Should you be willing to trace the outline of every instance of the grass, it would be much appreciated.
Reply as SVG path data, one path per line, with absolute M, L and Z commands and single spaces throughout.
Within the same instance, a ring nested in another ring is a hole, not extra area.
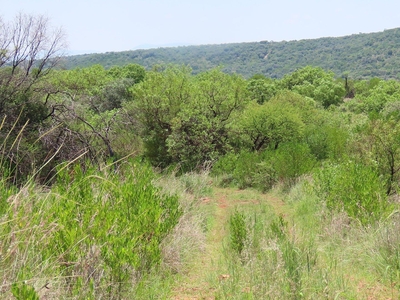
M 1 245 L 0 250 L 0 265 L 1 291 L 7 298 L 18 293 L 24 294 L 28 288 L 23 288 L 25 283 L 42 297 L 79 299 L 83 298 L 94 299 L 105 296 L 110 299 L 119 299 L 135 293 L 139 283 L 161 265 L 162 253 L 160 246 L 168 234 L 176 227 L 182 214 L 177 196 L 164 194 L 151 183 L 155 176 L 149 167 L 132 162 L 127 162 L 120 165 L 116 172 L 112 167 L 101 171 L 88 168 L 83 172 L 79 166 L 59 172 L 57 181 L 49 190 L 45 190 L 31 182 L 7 199 L 8 207 L 0 222 Z
M 33 177 L 18 188 L 9 184 L 5 172 L 0 180 L 1 209 L 0 224 L 0 292 L 5 299 L 101 299 L 374 299 L 395 299 L 400 297 L 400 240 L 398 235 L 400 223 L 399 204 L 392 200 L 393 212 L 382 219 L 361 223 L 344 210 L 332 211 L 312 190 L 309 177 L 303 177 L 290 187 L 276 187 L 267 194 L 250 189 L 220 188 L 213 186 L 214 179 L 207 173 L 189 173 L 179 176 L 173 174 L 156 175 L 148 166 L 133 161 L 120 163 L 118 168 L 86 169 L 69 165 L 59 167 L 57 179 L 50 188 L 36 184 Z
M 208 286 L 213 292 L 206 294 L 196 289 L 194 294 L 181 293 L 179 298 L 175 293 L 173 299 L 397 299 L 400 294 L 396 285 L 398 271 L 387 272 L 398 265 L 398 249 L 394 225 L 398 222 L 392 219 L 383 221 L 367 228 L 356 222 L 343 213 L 330 214 L 318 199 L 308 188 L 308 180 L 304 179 L 292 187 L 288 193 L 283 195 L 278 189 L 269 194 L 262 194 L 253 190 L 216 189 L 208 204 L 214 207 L 212 229 L 207 243 L 212 244 L 216 251 L 207 253 L 207 260 L 214 262 L 211 268 L 204 264 L 203 275 L 197 274 L 198 283 L 208 278 Z M 239 252 L 236 243 L 232 243 L 232 239 L 243 241 L 244 245 Z M 246 224 L 246 230 L 236 230 L 243 227 L 243 220 Z M 217 239 L 209 239 L 217 234 Z M 200 263 L 196 255 L 195 262 Z M 242 237 L 243 231 L 248 236 Z

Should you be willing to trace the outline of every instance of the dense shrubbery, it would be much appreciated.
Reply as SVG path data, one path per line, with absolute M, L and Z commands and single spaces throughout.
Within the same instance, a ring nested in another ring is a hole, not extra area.
M 249 152 L 245 151 L 238 154 L 229 154 L 220 159 L 213 167 L 213 175 L 220 176 L 221 184 L 225 185 L 232 183 L 236 185 L 240 188 L 246 188 L 253 187 L 265 191 L 269 190 L 276 184 L 280 182 L 289 187 L 302 175 L 306 174 L 312 170 L 316 165 L 316 158 L 311 154 L 307 145 L 298 143 L 286 143 L 276 150 L 270 149 L 260 153 L 254 152 Z
M 131 283 L 138 280 L 161 262 L 160 244 L 165 237 L 177 224 L 181 214 L 177 196 L 165 194 L 153 184 L 154 174 L 149 166 L 132 161 L 99 170 L 90 167 L 83 169 L 80 165 L 60 167 L 57 178 L 50 191 L 40 191 L 40 187 L 28 185 L 15 195 L 3 186 L 1 190 L 1 195 L 10 195 L 6 199 L 9 206 L 3 210 L 0 232 L 2 239 L 1 257 L 8 257 L 0 262 L 3 294 L 13 282 L 29 281 L 36 287 L 41 283 L 39 278 L 50 276 L 57 279 L 51 292 L 65 295 L 96 298 L 100 295 L 108 294 L 110 298 L 120 298 L 135 287 Z
M 389 210 L 389 205 L 386 193 L 385 185 L 375 168 L 351 161 L 339 164 L 326 165 L 317 172 L 315 178 L 315 187 L 318 195 L 326 204 L 328 210 L 335 211 L 344 211 L 352 218 L 359 220 L 364 224 L 378 220 L 383 217 Z

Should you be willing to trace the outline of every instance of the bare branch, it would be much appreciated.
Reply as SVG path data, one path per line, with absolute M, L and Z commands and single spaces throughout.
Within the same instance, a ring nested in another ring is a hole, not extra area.
M 21 13 L 17 15 L 12 23 L 5 23 L 0 17 L 0 68 L 0 86 L 2 87 L 0 93 L 0 115 L 14 113 L 6 111 L 5 103 L 12 103 L 16 95 L 29 92 L 38 80 L 49 72 L 58 64 L 66 46 L 65 35 L 62 29 L 53 29 L 50 25 L 49 18 L 42 16 L 34 16 Z

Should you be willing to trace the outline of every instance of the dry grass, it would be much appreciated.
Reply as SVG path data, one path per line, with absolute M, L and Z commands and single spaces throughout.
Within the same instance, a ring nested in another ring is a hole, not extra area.
M 180 220 L 178 224 L 173 231 L 163 242 L 161 246 L 162 247 L 163 265 L 174 273 L 187 274 L 189 271 L 189 263 L 195 253 L 202 252 L 205 250 L 206 235 L 202 226 L 204 222 L 204 216 L 191 213 L 186 213 Z

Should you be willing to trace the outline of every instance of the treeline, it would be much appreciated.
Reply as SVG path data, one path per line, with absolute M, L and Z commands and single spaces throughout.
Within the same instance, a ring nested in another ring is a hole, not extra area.
M 50 171 L 57 163 L 72 160 L 81 155 L 96 163 L 108 160 L 117 160 L 128 155 L 142 156 L 161 169 L 177 164 L 184 171 L 190 171 L 214 164 L 224 155 L 250 151 L 257 153 L 279 150 L 287 144 L 300 143 L 310 151 L 310 155 L 320 161 L 333 157 L 337 158 L 353 150 L 347 137 L 360 138 L 365 134 L 368 126 L 377 127 L 394 126 L 398 111 L 399 83 L 393 79 L 387 81 L 376 78 L 368 80 L 337 79 L 334 74 L 315 67 L 306 67 L 286 75 L 281 79 L 271 79 L 259 74 L 247 79 L 239 75 L 224 73 L 219 67 L 193 76 L 191 68 L 184 66 L 161 66 L 149 71 L 138 65 L 131 64 L 123 67 L 114 67 L 107 70 L 98 65 L 86 68 L 67 70 L 54 70 L 33 84 L 29 91 L 13 89 L 13 93 L 2 113 L 3 152 L 10 160 L 16 183 L 27 174 L 43 165 L 47 167 L 41 169 L 42 179 L 51 178 Z M 395 189 L 391 186 L 396 182 L 397 168 L 394 164 L 390 169 L 387 188 L 389 194 Z M 15 138 L 19 146 L 15 147 Z
M 46 165 L 40 170 L 44 181 L 51 177 L 51 169 L 58 163 L 74 159 L 79 156 L 86 157 L 94 163 L 109 160 L 117 160 L 129 155 L 142 156 L 155 166 L 163 169 L 178 165 L 183 172 L 196 170 L 217 164 L 222 168 L 220 160 L 226 155 L 240 155 L 245 152 L 259 160 L 266 169 L 250 171 L 239 176 L 236 180 L 250 180 L 251 174 L 272 170 L 276 181 L 283 176 L 271 166 L 266 166 L 264 155 L 268 156 L 299 151 L 311 159 L 309 166 L 286 166 L 293 179 L 328 159 L 340 160 L 344 157 L 351 157 L 367 165 L 378 167 L 379 173 L 385 180 L 387 195 L 397 191 L 398 176 L 396 135 L 398 114 L 399 82 L 394 80 L 387 81 L 376 78 L 369 80 L 336 79 L 334 74 L 319 68 L 305 67 L 278 79 L 267 78 L 262 75 L 256 75 L 247 80 L 238 75 L 226 74 L 219 68 L 193 75 L 190 68 L 183 66 L 165 66 L 149 71 L 138 65 L 115 67 L 107 70 L 97 65 L 89 68 L 52 71 L 28 93 L 18 94 L 3 113 L 3 151 L 11 159 L 15 183 L 41 165 Z M 293 159 L 281 160 L 306 163 L 307 159 Z M 18 139 L 19 148 L 14 147 L 14 139 Z M 25 102 L 22 109 L 19 104 L 22 98 Z
M 278 42 L 266 41 L 247 43 L 193 46 L 103 53 L 99 54 L 89 54 L 66 57 L 65 68 L 86 67 L 99 63 L 107 69 L 115 65 L 124 65 L 130 63 L 139 64 L 149 69 L 158 64 L 176 64 L 190 65 L 195 74 L 209 70 L 213 68 L 222 66 L 222 70 L 227 73 L 236 73 L 248 78 L 255 74 L 262 74 L 267 77 L 274 78 L 281 78 L 285 75 L 308 65 L 320 67 L 333 72 L 338 76 L 349 74 L 352 78 L 363 79 L 370 79 L 374 77 L 385 79 L 395 79 L 399 76 L 398 71 L 400 64 L 398 52 L 400 44 L 400 29 L 396 28 L 377 33 L 357 34 L 342 37 Z

